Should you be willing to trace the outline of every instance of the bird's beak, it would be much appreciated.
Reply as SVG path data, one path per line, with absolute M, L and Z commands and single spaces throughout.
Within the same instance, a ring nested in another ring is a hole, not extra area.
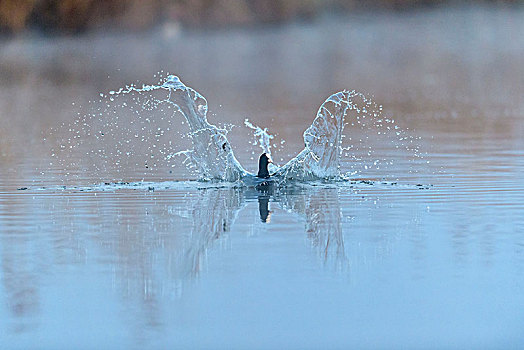
M 272 159 L 268 157 L 268 163 L 273 163 Z

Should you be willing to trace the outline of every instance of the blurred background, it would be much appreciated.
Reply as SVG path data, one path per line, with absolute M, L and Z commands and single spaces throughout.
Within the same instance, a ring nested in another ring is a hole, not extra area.
M 107 28 L 138 31 L 147 29 L 160 23 L 173 22 L 189 27 L 224 27 L 234 25 L 252 25 L 272 23 L 280 23 L 292 20 L 310 20 L 327 13 L 353 13 L 359 11 L 406 11 L 428 7 L 482 4 L 515 5 L 523 2 L 519 0 L 491 0 L 479 1 L 457 0 L 283 0 L 152 0 L 145 1 L 135 0 L 1 0 L 0 5 L 1 29 L 3 33 L 18 33 L 30 30 L 38 30 L 50 33 L 80 33 Z

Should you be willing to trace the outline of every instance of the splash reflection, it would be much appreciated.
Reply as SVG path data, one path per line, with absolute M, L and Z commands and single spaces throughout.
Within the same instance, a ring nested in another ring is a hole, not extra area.
M 289 187 L 280 189 L 272 186 L 263 185 L 255 188 L 209 188 L 201 191 L 191 205 L 189 218 L 193 223 L 183 251 L 179 255 L 176 265 L 180 277 L 187 276 L 196 276 L 201 269 L 208 249 L 214 241 L 219 240 L 235 223 L 239 212 L 252 201 L 257 200 L 259 218 L 262 223 L 271 224 L 271 217 L 275 215 L 274 210 L 270 210 L 270 203 L 273 202 L 286 212 L 295 214 L 305 221 L 305 232 L 313 247 L 317 248 L 325 261 L 331 257 L 340 262 L 345 261 L 344 244 L 341 222 L 341 212 L 337 188 L 325 188 L 305 189 Z

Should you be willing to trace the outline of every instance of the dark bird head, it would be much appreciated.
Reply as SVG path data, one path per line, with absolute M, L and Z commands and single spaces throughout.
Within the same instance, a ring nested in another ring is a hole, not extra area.
M 262 178 L 269 178 L 270 176 L 268 169 L 269 162 L 270 163 L 272 163 L 271 159 L 265 154 L 267 153 L 264 153 L 260 156 L 259 161 L 259 165 L 257 177 Z

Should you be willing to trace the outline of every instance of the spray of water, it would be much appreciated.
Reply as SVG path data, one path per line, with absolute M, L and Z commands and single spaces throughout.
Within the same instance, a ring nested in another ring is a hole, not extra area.
M 282 177 L 287 180 L 296 180 L 333 179 L 337 178 L 340 174 L 340 158 L 342 150 L 342 140 L 344 125 L 344 121 L 348 108 L 352 107 L 351 98 L 356 93 L 344 91 L 332 95 L 320 106 L 316 117 L 311 125 L 304 133 L 304 141 L 305 147 L 300 153 L 281 168 L 276 175 Z
M 271 142 L 274 138 L 274 135 L 270 134 L 267 128 L 263 129 L 253 124 L 247 119 L 245 119 L 244 123 L 246 127 L 247 127 L 253 130 L 254 139 L 252 145 L 261 147 L 262 153 L 266 153 L 271 160 L 273 157 L 271 151 Z M 276 173 L 280 168 L 273 163 L 269 163 L 268 169 L 271 174 Z
M 294 158 L 281 168 L 276 170 L 275 176 L 285 181 L 294 180 L 334 179 L 339 176 L 339 163 L 342 150 L 341 143 L 345 117 L 347 109 L 352 107 L 351 99 L 356 93 L 344 91 L 332 95 L 322 104 L 312 124 L 304 133 L 305 149 Z M 207 102 L 204 97 L 194 90 L 186 86 L 175 76 L 170 76 L 162 86 L 170 91 L 168 100 L 177 107 L 187 120 L 191 130 L 191 137 L 193 141 L 193 149 L 190 153 L 194 163 L 198 165 L 202 174 L 207 178 L 230 181 L 239 180 L 249 175 L 242 167 L 236 159 L 226 136 L 225 132 L 207 122 Z M 245 125 L 255 131 L 255 135 L 262 150 L 271 155 L 270 141 L 273 137 L 265 129 L 255 126 L 246 120 Z
M 73 136 L 60 145 L 60 152 L 67 153 L 74 149 L 82 149 L 97 171 L 107 175 L 111 170 L 118 173 L 123 165 L 130 165 L 143 172 L 142 181 L 154 169 L 183 165 L 201 180 L 209 180 L 234 182 L 255 176 L 246 171 L 236 158 L 227 137 L 228 129 L 218 127 L 208 122 L 208 103 L 204 96 L 181 81 L 177 76 L 169 75 L 156 85 L 128 86 L 101 96 L 98 107 L 92 112 L 84 115 L 69 126 Z M 363 174 L 373 167 L 380 168 L 390 164 L 391 160 L 374 156 L 374 149 L 367 141 L 374 138 L 388 136 L 392 148 L 404 147 L 419 157 L 416 147 L 410 148 L 414 140 L 396 125 L 393 119 L 382 116 L 382 108 L 362 94 L 354 91 L 341 91 L 330 96 L 320 107 L 312 123 L 304 132 L 304 149 L 282 167 L 273 166 L 270 170 L 278 181 L 346 180 L 351 176 Z M 271 156 L 273 135 L 267 129 L 255 125 L 247 119 L 243 122 L 254 134 L 253 146 L 259 146 L 261 150 Z M 103 148 L 86 141 L 94 138 L 103 141 Z M 111 180 L 130 181 L 114 175 Z M 349 135 L 344 134 L 344 127 L 349 127 Z M 360 132 L 352 134 L 355 127 Z M 186 141 L 186 149 L 180 149 Z M 78 166 L 71 162 L 67 166 Z M 346 168 L 341 171 L 341 163 Z
M 193 164 L 198 167 L 202 179 L 211 180 L 236 181 L 247 175 L 247 173 L 234 156 L 231 146 L 226 136 L 227 130 L 218 128 L 207 121 L 207 116 L 208 108 L 207 101 L 203 96 L 193 89 L 184 85 L 178 77 L 171 75 L 161 87 L 169 91 L 169 95 L 166 101 L 174 106 L 185 118 L 190 128 L 189 135 L 192 141 L 193 150 L 184 151 Z
M 275 137 L 269 133 L 266 127 L 263 129 L 259 127 L 254 125 L 247 119 L 245 119 L 244 123 L 246 127 L 250 128 L 250 129 L 254 130 L 254 146 L 259 145 L 263 153 L 265 153 L 271 157 L 271 140 Z

